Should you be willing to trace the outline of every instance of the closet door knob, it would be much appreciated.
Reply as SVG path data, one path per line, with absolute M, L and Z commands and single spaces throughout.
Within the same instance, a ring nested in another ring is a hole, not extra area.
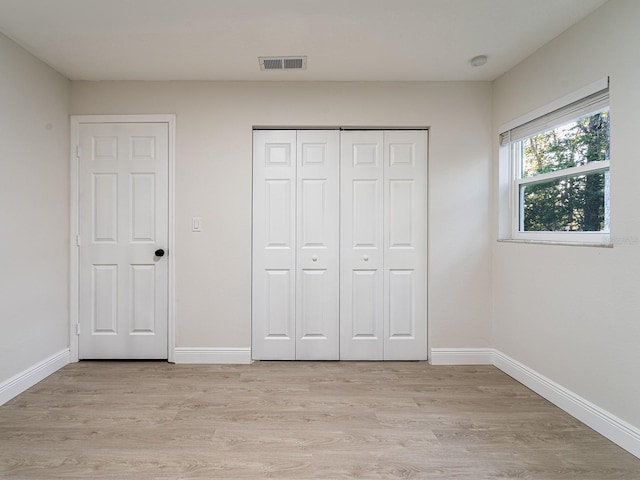
M 367 255 L 363 255 L 363 259 L 365 262 L 369 260 L 369 256 Z
M 318 257 L 315 255 L 312 256 L 312 261 L 315 262 L 318 260 Z
M 165 253 L 166 252 L 162 249 L 159 249 L 154 252 L 156 257 L 163 257 Z

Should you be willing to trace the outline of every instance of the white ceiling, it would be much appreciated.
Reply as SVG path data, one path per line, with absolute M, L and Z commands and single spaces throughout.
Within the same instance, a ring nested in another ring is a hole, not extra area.
M 0 31 L 72 80 L 196 80 L 421 81 L 493 80 L 603 4 L 607 0 L 0 0 Z M 259 70 L 258 56 L 308 55 L 308 70 L 280 72 Z M 484 67 L 472 68 L 468 59 L 480 54 L 488 55 L 489 61 Z

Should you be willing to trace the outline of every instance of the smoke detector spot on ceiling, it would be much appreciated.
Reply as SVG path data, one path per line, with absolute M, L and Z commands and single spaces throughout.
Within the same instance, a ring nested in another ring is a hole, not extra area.
M 307 62 L 307 56 L 286 56 L 284 57 L 259 57 L 260 69 L 264 71 L 291 70 L 306 70 Z
M 474 57 L 469 61 L 469 62 L 472 67 L 480 67 L 486 64 L 488 60 L 488 59 L 487 55 L 479 55 Z

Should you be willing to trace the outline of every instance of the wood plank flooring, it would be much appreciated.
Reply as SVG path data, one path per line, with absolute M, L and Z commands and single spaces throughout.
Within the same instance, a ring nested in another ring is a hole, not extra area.
M 69 365 L 0 408 L 0 479 L 231 479 L 235 478 L 314 479 L 574 479 L 587 480 L 640 479 L 640 461 L 493 367 L 437 367 L 422 363 L 324 362 L 262 362 L 241 366 L 172 365 L 164 362 L 86 362 Z

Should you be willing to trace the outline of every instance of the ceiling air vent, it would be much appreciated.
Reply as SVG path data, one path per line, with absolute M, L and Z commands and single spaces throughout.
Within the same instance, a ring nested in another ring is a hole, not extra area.
M 259 62 L 261 70 L 306 70 L 307 58 L 306 56 L 299 56 L 297 57 L 259 57 Z

